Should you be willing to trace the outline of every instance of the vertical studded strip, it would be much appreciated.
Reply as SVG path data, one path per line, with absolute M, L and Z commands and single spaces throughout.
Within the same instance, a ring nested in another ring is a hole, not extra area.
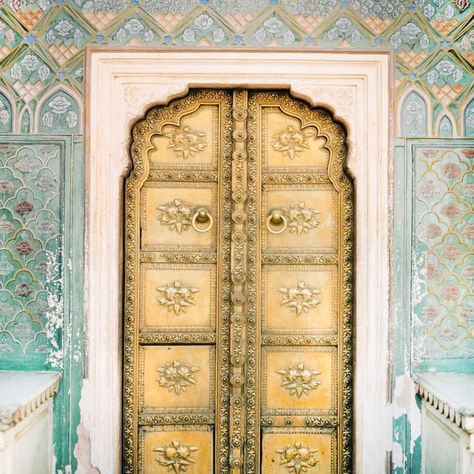
M 243 449 L 245 434 L 245 408 L 243 391 L 245 380 L 245 336 L 244 323 L 246 316 L 246 284 L 245 277 L 247 269 L 247 250 L 246 227 L 247 216 L 245 207 L 247 182 L 247 155 L 246 151 L 247 131 L 247 92 L 243 90 L 235 90 L 233 94 L 233 144 L 232 167 L 232 202 L 231 263 L 232 294 L 231 292 L 232 311 L 230 329 L 231 364 L 230 371 L 231 394 L 230 413 L 230 436 L 231 452 L 229 462 L 233 472 L 241 472 L 243 465 Z

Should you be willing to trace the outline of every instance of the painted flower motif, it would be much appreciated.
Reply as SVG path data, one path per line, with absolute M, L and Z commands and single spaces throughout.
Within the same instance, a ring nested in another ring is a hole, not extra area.
M 35 186 L 39 191 L 43 192 L 47 192 L 52 189 L 56 186 L 56 182 L 55 179 L 50 176 L 46 175 L 47 176 L 41 176 L 33 182 Z
M 71 33 L 74 28 L 74 27 L 69 21 L 62 19 L 54 26 L 54 28 L 60 36 L 65 37 L 66 37 Z
M 198 293 L 199 289 L 188 286 L 182 285 L 180 280 L 176 280 L 172 283 L 170 283 L 165 286 L 156 288 L 157 291 L 162 294 L 156 298 L 158 303 L 166 307 L 169 311 L 173 311 L 178 317 L 181 312 L 185 313 L 187 308 L 195 304 L 194 293 Z
M 318 305 L 321 301 L 318 295 L 322 292 L 318 289 L 307 286 L 305 282 L 299 282 L 295 287 L 281 287 L 279 290 L 282 295 L 281 306 L 288 306 L 290 310 L 295 312 L 297 316 L 301 315 L 303 312 L 307 312 Z
M 60 95 L 59 95 L 55 97 L 50 101 L 49 100 L 48 106 L 52 109 L 54 113 L 60 115 L 64 113 L 68 110 L 71 105 L 71 102 L 67 100 L 64 96 Z
M 193 22 L 196 27 L 202 31 L 205 31 L 209 29 L 214 23 L 214 21 L 209 15 L 205 14 L 201 14 Z
M 273 34 L 277 34 L 280 30 L 283 25 L 283 24 L 279 19 L 275 17 L 270 17 L 272 18 L 267 19 L 263 24 L 265 28 L 269 33 Z
M 225 38 L 225 33 L 223 29 L 219 27 L 214 30 L 212 35 L 215 43 L 219 43 L 223 41 Z
M 37 71 L 39 78 L 44 82 L 49 76 L 51 72 L 49 68 L 44 64 L 40 66 Z
M 433 321 L 437 318 L 439 314 L 439 310 L 435 307 L 431 305 L 429 306 L 427 306 L 423 311 L 423 313 L 427 320 L 432 321 Z
M 9 181 L 5 180 L 1 180 L 3 181 L 0 181 L 0 194 L 5 195 L 11 192 L 14 188 L 13 184 Z
M 14 289 L 14 293 L 18 296 L 23 298 L 27 298 L 29 296 L 33 293 L 33 289 L 31 285 L 28 283 L 24 283 L 24 282 L 16 285 Z
M 428 199 L 432 199 L 440 194 L 440 190 L 436 184 L 433 180 L 428 180 L 424 182 L 423 182 L 419 188 L 419 191 L 422 196 Z
M 13 272 L 14 268 L 6 256 L 7 255 L 2 255 L 1 259 L 0 260 L 0 275 L 2 276 L 6 276 Z
M 428 73 L 426 77 L 428 83 L 431 85 L 438 81 L 440 79 L 446 82 L 450 79 L 458 83 L 463 77 L 463 71 L 457 67 L 451 62 L 447 60 L 442 60 L 431 70 Z
M 33 248 L 29 241 L 25 240 L 21 240 L 15 247 L 15 250 L 19 255 L 24 256 L 28 255 L 32 252 Z
M 458 258 L 462 253 L 460 249 L 457 245 L 449 244 L 444 246 L 444 250 L 443 252 L 445 257 L 449 260 L 454 260 Z
M 440 337 L 447 342 L 452 342 L 456 340 L 458 336 L 457 336 L 456 332 L 453 328 L 449 326 L 446 326 L 442 328 L 440 333 Z
M 39 60 L 38 59 L 35 55 L 29 54 L 24 56 L 20 63 L 27 71 L 32 71 L 36 70 L 39 64 Z
M 187 468 L 196 461 L 193 458 L 194 453 L 198 451 L 198 448 L 190 445 L 184 445 L 178 440 L 174 440 L 162 447 L 155 448 L 154 451 L 159 453 L 159 456 L 156 461 L 161 465 L 167 468 L 170 473 L 172 471 L 176 474 L 187 471 Z
M 445 176 L 449 178 L 454 178 L 458 176 L 461 172 L 461 169 L 457 164 L 453 163 L 448 163 L 443 166 L 442 171 Z
M 155 35 L 154 34 L 150 29 L 143 34 L 143 38 L 145 42 L 150 42 L 154 39 Z
M 449 287 L 445 287 L 443 291 L 443 295 L 447 300 L 452 301 L 456 300 L 459 296 L 459 290 L 457 287 L 447 286 Z
M 49 112 L 45 112 L 42 117 L 42 123 L 46 126 L 50 128 L 52 128 L 53 127 L 54 119 L 53 115 Z
M 47 238 L 53 235 L 55 230 L 55 225 L 52 221 L 44 220 L 35 225 L 35 232 L 44 238 Z
M 296 395 L 298 399 L 303 395 L 309 395 L 310 392 L 318 387 L 321 383 L 317 380 L 317 376 L 321 374 L 319 371 L 305 368 L 304 364 L 300 363 L 295 367 L 290 367 L 287 369 L 278 370 L 277 373 L 282 376 L 282 381 L 281 386 L 288 390 L 291 396 Z
M 180 395 L 181 393 L 186 391 L 186 388 L 196 383 L 194 374 L 200 370 L 198 367 L 189 366 L 177 360 L 175 360 L 164 365 L 165 366 L 155 370 L 160 373 L 160 377 L 157 381 L 161 387 L 167 388 L 170 392 L 174 391 L 176 395 Z
M 8 110 L 4 109 L 3 109 L 1 110 L 0 111 L 0 123 L 4 125 L 8 123 L 10 120 L 10 114 Z M 1 107 L 1 103 L 0 105 Z
M 306 446 L 297 441 L 292 445 L 285 446 L 285 447 L 276 451 L 280 456 L 280 465 L 283 465 L 290 474 L 301 474 L 306 472 L 317 465 L 318 461 L 316 457 L 317 450 L 311 447 Z
M 267 38 L 267 33 L 265 29 L 264 28 L 261 28 L 257 29 L 254 35 L 257 42 L 262 43 L 266 42 Z
M 474 239 L 474 224 L 470 224 L 463 227 L 462 231 L 462 235 L 468 239 Z
M 143 25 L 138 19 L 132 18 L 124 24 L 124 28 L 127 30 L 129 34 L 133 36 L 137 35 L 140 31 L 144 30 L 144 26 Z
M 44 276 L 48 275 L 50 268 L 50 267 L 46 261 L 41 261 L 34 266 L 35 271 L 39 274 L 43 276 Z
M 77 114 L 73 111 L 69 111 L 66 115 L 66 121 L 68 128 L 74 128 L 77 124 L 78 119 Z
M 469 198 L 474 198 L 474 184 L 466 184 L 463 188 L 462 192 L 464 196 L 468 197 Z
M 468 323 L 470 324 L 474 323 L 474 306 L 468 306 L 462 310 L 460 314 L 463 319 Z
M 435 158 L 437 154 L 437 150 L 435 149 L 427 148 L 429 149 L 424 149 L 423 148 L 422 153 L 426 158 L 431 160 L 431 159 Z
M 461 276 L 465 277 L 467 279 L 474 279 L 474 266 L 472 265 L 468 266 L 466 266 L 461 272 Z
M 287 46 L 288 46 L 294 43 L 296 39 L 292 31 L 291 30 L 287 30 L 283 35 L 283 44 Z
M 15 228 L 13 224 L 7 220 L 5 216 L 2 216 L 1 220 L 0 218 L 0 234 L 4 235 L 9 234 L 15 230 Z
M 16 63 L 15 63 L 10 70 L 10 73 L 11 77 L 17 80 L 19 80 L 22 76 L 22 70 L 20 66 Z
M 115 35 L 115 39 L 121 43 L 122 43 L 126 40 L 127 36 L 126 30 L 124 28 L 120 28 Z
M 449 203 L 442 207 L 441 212 L 443 214 L 449 218 L 454 218 L 458 216 L 461 212 L 458 205 L 454 203 Z
M 462 150 L 462 154 L 463 153 L 465 157 L 470 159 L 474 158 L 474 148 L 472 149 L 466 149 Z M 474 127 L 474 113 L 472 114 L 473 120 L 472 127 Z
M 439 272 L 437 265 L 436 265 L 432 263 L 428 263 L 426 268 L 427 278 L 430 279 L 436 278 L 438 276 Z
M 13 43 L 15 39 L 15 34 L 13 30 L 11 29 L 10 29 L 6 32 L 5 37 L 5 41 L 8 43 Z
M 28 214 L 33 210 L 34 206 L 29 201 L 25 200 L 23 200 L 16 204 L 15 208 L 15 212 L 22 216 L 22 217 Z
M 193 42 L 196 40 L 196 36 L 195 31 L 189 28 L 188 28 L 184 30 L 182 37 L 184 41 L 189 42 Z
M 442 230 L 440 226 L 432 223 L 427 225 L 426 230 L 426 234 L 429 239 L 434 239 L 438 237 L 442 234 Z

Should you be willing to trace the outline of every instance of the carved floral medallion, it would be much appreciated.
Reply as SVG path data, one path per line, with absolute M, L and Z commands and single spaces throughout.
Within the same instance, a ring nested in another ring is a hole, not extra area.
M 187 471 L 187 469 L 190 465 L 196 463 L 192 456 L 194 452 L 198 451 L 198 448 L 190 445 L 184 445 L 178 440 L 174 440 L 162 447 L 155 448 L 154 451 L 159 453 L 159 456 L 156 461 L 161 465 L 167 467 L 169 472 L 173 472 L 176 474 Z
M 166 388 L 171 392 L 173 391 L 178 395 L 186 391 L 186 387 L 197 384 L 193 375 L 200 370 L 198 367 L 189 366 L 177 360 L 174 360 L 155 370 L 160 373 L 160 377 L 157 380 L 160 386 Z
M 192 204 L 182 201 L 179 199 L 174 199 L 174 200 L 156 207 L 159 212 L 157 218 L 161 224 L 168 227 L 171 231 L 175 231 L 179 234 L 188 229 L 192 226 L 192 220 L 196 207 Z
M 183 127 L 177 128 L 170 132 L 164 134 L 169 140 L 168 148 L 173 149 L 179 158 L 185 159 L 192 158 L 206 147 L 207 143 L 204 139 L 205 133 L 192 130 L 188 125 Z
M 281 386 L 287 389 L 292 396 L 295 395 L 299 398 L 303 395 L 308 395 L 310 392 L 318 387 L 320 383 L 317 379 L 317 375 L 320 375 L 320 372 L 315 370 L 309 369 L 304 367 L 304 364 L 300 363 L 295 367 L 290 367 L 286 369 L 279 370 L 276 372 L 282 376 L 282 381 Z
M 274 150 L 282 153 L 292 160 L 300 153 L 306 149 L 309 149 L 308 138 L 316 136 L 314 130 L 303 130 L 291 125 L 284 130 L 277 134 L 273 135 L 271 142 L 271 144 Z
M 315 229 L 320 223 L 320 216 L 321 212 L 314 209 L 308 208 L 306 207 L 304 202 L 299 202 L 297 206 L 292 206 L 282 209 L 282 213 L 288 221 L 288 227 L 290 231 L 299 235 L 302 233 L 307 233 L 311 229 Z
M 307 312 L 318 305 L 321 301 L 318 295 L 321 293 L 319 289 L 308 287 L 306 283 L 301 281 L 296 286 L 287 288 L 281 287 L 279 290 L 282 294 L 281 306 L 287 306 L 299 316 L 304 312 Z
M 173 311 L 178 317 L 181 312 L 185 313 L 187 307 L 195 305 L 194 294 L 200 290 L 189 286 L 182 285 L 181 281 L 175 280 L 174 282 L 162 287 L 157 287 L 157 291 L 161 293 L 157 298 L 158 303 L 168 308 L 168 311 Z
M 299 474 L 307 472 L 312 468 L 315 467 L 318 462 L 316 456 L 317 450 L 313 448 L 304 445 L 300 442 L 296 442 L 292 445 L 290 445 L 276 451 L 280 456 L 280 464 L 285 466 L 288 471 L 293 474 Z

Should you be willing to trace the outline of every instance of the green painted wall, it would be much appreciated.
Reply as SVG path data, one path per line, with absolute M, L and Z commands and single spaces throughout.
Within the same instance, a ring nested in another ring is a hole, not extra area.
M 452 0 L 361 0 L 350 2 L 335 0 L 118 0 L 4 0 L 0 8 L 0 369 L 37 370 L 58 370 L 64 375 L 55 405 L 56 416 L 55 445 L 58 471 L 74 465 L 73 452 L 78 424 L 80 391 L 84 371 L 83 262 L 83 155 L 81 131 L 85 47 L 90 44 L 143 45 L 162 47 L 245 47 L 393 49 L 395 61 L 394 79 L 398 137 L 394 165 L 394 189 L 393 276 L 392 375 L 394 382 L 415 370 L 474 371 L 473 218 L 474 181 L 472 141 L 448 137 L 474 137 L 474 5 L 462 10 Z M 420 472 L 420 438 L 413 439 L 414 427 L 408 413 L 394 419 L 394 439 L 402 452 L 402 462 L 394 465 L 394 472 Z

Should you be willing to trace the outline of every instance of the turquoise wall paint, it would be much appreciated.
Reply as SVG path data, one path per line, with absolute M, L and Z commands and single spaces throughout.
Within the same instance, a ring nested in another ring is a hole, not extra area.
M 90 44 L 143 45 L 166 47 L 248 47 L 393 49 L 395 61 L 394 77 L 396 112 L 401 119 L 399 136 L 411 139 L 397 141 L 394 168 L 393 288 L 392 375 L 394 380 L 413 370 L 472 370 L 473 340 L 472 295 L 465 294 L 449 306 L 440 300 L 437 320 L 427 308 L 429 298 L 444 291 L 452 277 L 468 290 L 471 279 L 469 255 L 471 215 L 467 210 L 445 224 L 436 240 L 460 238 L 444 246 L 440 254 L 426 239 L 426 226 L 419 228 L 428 204 L 416 195 L 426 176 L 426 159 L 419 153 L 428 148 L 454 153 L 445 172 L 437 169 L 435 182 L 451 187 L 470 179 L 473 160 L 461 151 L 473 148 L 472 142 L 450 140 L 427 142 L 423 137 L 474 136 L 474 84 L 472 80 L 474 57 L 474 5 L 462 11 L 450 0 L 321 0 L 37 0 L 5 0 L 0 7 L 0 160 L 7 161 L 25 145 L 36 153 L 49 143 L 60 149 L 60 159 L 49 168 L 57 180 L 46 192 L 47 180 L 42 176 L 40 188 L 35 183 L 37 169 L 23 173 L 12 160 L 0 169 L 0 214 L 0 228 L 12 231 L 0 235 L 0 368 L 27 370 L 59 370 L 64 377 L 55 405 L 57 423 L 55 433 L 57 469 L 64 471 L 69 464 L 74 466 L 73 451 L 79 419 L 79 397 L 84 370 L 83 301 L 83 154 L 80 133 L 84 69 L 84 48 Z M 412 422 L 404 415 L 394 421 L 394 440 L 401 445 L 405 462 L 393 472 L 419 472 L 419 439 L 412 441 Z M 50 211 L 58 236 L 49 243 L 40 231 L 49 227 L 30 218 L 45 208 Z M 470 187 L 465 195 L 458 185 L 454 193 L 464 206 L 472 207 Z M 428 263 L 436 256 L 440 263 L 436 278 L 427 279 Z M 15 206 L 25 200 L 33 204 L 33 210 L 26 214 L 27 205 L 15 212 Z M 442 201 L 438 210 L 431 209 L 430 220 L 442 216 Z M 60 201 L 45 202 L 47 193 L 56 192 Z M 432 236 L 439 232 L 433 225 L 430 230 Z M 49 267 L 46 277 L 40 272 Z M 463 168 L 457 175 L 456 166 Z

